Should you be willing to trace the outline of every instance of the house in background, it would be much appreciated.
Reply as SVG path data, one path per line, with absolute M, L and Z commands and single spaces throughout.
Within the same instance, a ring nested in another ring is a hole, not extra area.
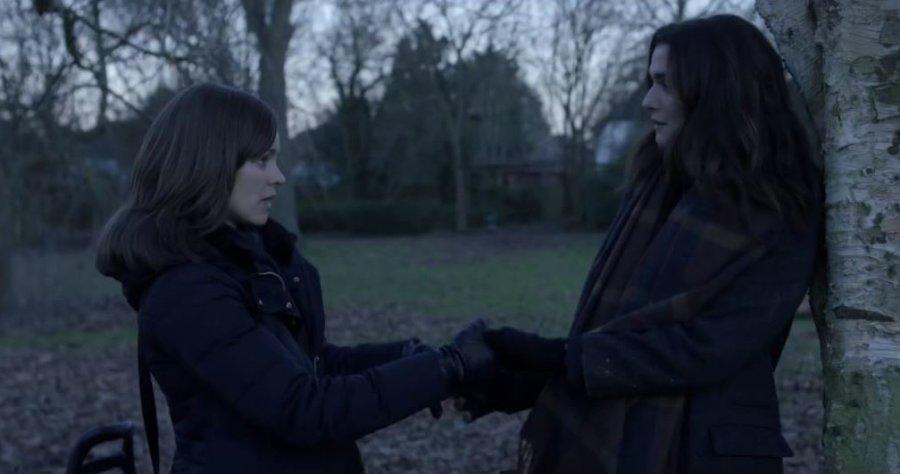
M 606 165 L 625 156 L 631 149 L 636 140 L 647 127 L 640 121 L 629 119 L 615 119 L 608 121 L 600 130 L 596 142 L 596 150 L 594 156 L 594 165 L 599 166 Z
M 562 137 L 548 135 L 539 142 L 529 155 L 518 161 L 511 161 L 495 162 L 483 160 L 474 167 L 476 172 L 488 177 L 495 186 L 511 190 L 519 190 L 527 188 L 535 188 L 560 186 L 562 177 Z

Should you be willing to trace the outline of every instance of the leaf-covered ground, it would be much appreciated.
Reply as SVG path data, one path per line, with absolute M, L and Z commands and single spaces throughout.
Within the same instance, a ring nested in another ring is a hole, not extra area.
M 498 324 L 514 324 L 555 334 L 563 330 L 600 237 L 593 235 L 499 233 L 464 237 L 442 236 L 390 239 L 325 239 L 309 241 L 304 251 L 322 271 L 329 311 L 328 338 L 340 344 L 416 335 L 434 344 L 446 340 L 472 316 L 487 314 Z M 0 321 L 0 455 L 0 473 L 62 472 L 69 450 L 81 433 L 98 426 L 132 419 L 139 427 L 135 443 L 140 472 L 150 472 L 140 418 L 132 312 L 120 302 L 113 287 L 93 289 L 93 300 L 74 301 L 61 296 L 39 307 L 44 316 L 33 316 L 22 310 Z M 437 422 L 425 411 L 359 441 L 368 472 L 493 472 L 513 468 L 517 435 L 525 415 L 490 415 L 468 425 L 445 401 L 445 416 Z M 797 455 L 784 462 L 788 473 L 821 473 L 820 431 L 822 419 L 820 369 L 815 331 L 808 319 L 797 320 L 777 372 L 785 436 Z M 157 392 L 164 468 L 173 453 L 173 445 L 163 396 Z M 43 290 L 64 278 L 49 274 L 33 278 L 35 291 Z M 68 261 L 83 262 L 84 258 L 67 256 Z

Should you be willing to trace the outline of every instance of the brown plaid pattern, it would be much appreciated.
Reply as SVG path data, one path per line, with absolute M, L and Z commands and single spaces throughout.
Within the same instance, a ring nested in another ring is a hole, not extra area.
M 777 224 L 768 214 L 760 212 L 742 221 L 737 206 L 730 206 L 727 196 L 702 193 L 671 184 L 658 171 L 627 194 L 588 275 L 571 330 L 572 337 L 590 331 L 633 333 L 640 330 L 690 320 L 740 273 L 764 254 L 768 248 L 763 237 Z M 564 376 L 550 380 L 522 429 L 518 470 L 524 473 L 678 473 L 687 396 L 679 394 L 617 398 L 592 399 L 568 386 Z M 605 368 L 602 360 L 584 366 L 585 373 L 602 379 Z

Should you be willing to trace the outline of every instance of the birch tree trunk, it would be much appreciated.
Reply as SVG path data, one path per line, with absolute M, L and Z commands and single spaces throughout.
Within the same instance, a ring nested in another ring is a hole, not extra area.
M 781 53 L 805 97 L 818 136 L 826 173 L 825 265 L 819 270 L 812 298 L 823 361 L 825 421 L 823 436 L 826 473 L 900 473 L 900 276 L 900 238 L 900 46 L 900 2 L 893 0 L 757 0 L 756 6 L 774 35 Z

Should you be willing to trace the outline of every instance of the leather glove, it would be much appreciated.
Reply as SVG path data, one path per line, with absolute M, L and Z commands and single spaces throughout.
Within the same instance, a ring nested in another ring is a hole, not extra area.
M 502 367 L 497 370 L 495 377 L 483 385 L 464 388 L 460 397 L 455 399 L 454 405 L 457 410 L 463 412 L 467 422 L 471 422 L 485 415 L 498 411 L 509 414 L 533 407 L 539 394 L 552 376 L 551 372 L 533 372 L 507 369 Z
M 401 357 L 406 357 L 422 353 L 430 352 L 439 353 L 437 349 L 431 346 L 424 344 L 417 338 L 412 338 L 404 344 L 401 350 Z M 429 411 L 434 419 L 441 419 L 443 412 L 443 408 L 441 402 L 439 401 L 429 407 Z
M 483 335 L 486 327 L 486 322 L 480 318 L 471 323 L 456 335 L 451 343 L 443 346 L 439 349 L 442 356 L 442 366 L 451 379 L 453 388 L 458 390 L 465 385 L 474 385 L 487 382 L 495 374 L 498 364 L 494 352 L 488 345 Z
M 498 329 L 486 330 L 484 336 L 488 343 L 495 351 L 502 364 L 510 368 L 527 371 L 539 371 L 555 373 L 565 373 L 566 340 L 562 338 L 546 338 L 509 327 L 503 327 Z

